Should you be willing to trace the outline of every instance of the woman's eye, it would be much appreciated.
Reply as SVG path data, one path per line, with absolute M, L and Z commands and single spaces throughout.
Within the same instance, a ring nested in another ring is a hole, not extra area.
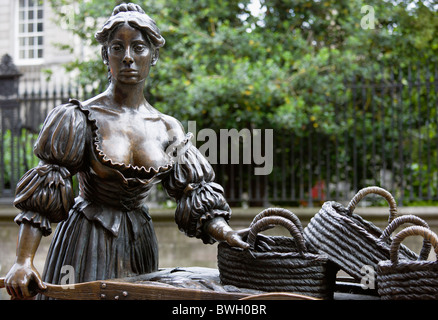
M 112 50 L 117 52 L 123 49 L 122 48 L 120 45 L 113 45 L 111 48 Z
M 136 45 L 135 47 L 134 45 L 134 50 L 137 52 L 143 52 L 146 48 L 146 46 L 142 45 Z

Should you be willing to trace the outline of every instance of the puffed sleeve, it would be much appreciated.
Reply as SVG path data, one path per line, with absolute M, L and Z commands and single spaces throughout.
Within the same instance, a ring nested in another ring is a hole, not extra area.
M 214 182 L 215 175 L 213 169 L 210 164 L 194 145 L 187 138 L 177 152 L 178 156 L 173 170 L 169 176 L 163 180 L 163 184 L 169 196 L 175 199 L 177 203 L 177 207 L 175 213 L 175 220 L 180 230 L 190 237 L 194 237 L 202 239 L 204 243 L 214 243 L 214 239 L 204 232 L 203 223 L 218 216 L 222 216 L 227 222 L 231 215 L 231 210 L 224 196 L 224 191 L 221 185 Z
M 24 220 L 41 229 L 44 236 L 51 233 L 51 223 L 57 223 L 67 218 L 68 213 L 74 202 L 74 191 L 72 185 L 72 176 L 81 168 L 84 154 L 87 129 L 86 116 L 75 104 L 71 103 L 55 107 L 47 117 L 34 147 L 34 153 L 41 160 L 38 166 L 28 171 L 20 180 L 17 186 L 14 204 L 21 211 L 14 220 L 20 225 Z

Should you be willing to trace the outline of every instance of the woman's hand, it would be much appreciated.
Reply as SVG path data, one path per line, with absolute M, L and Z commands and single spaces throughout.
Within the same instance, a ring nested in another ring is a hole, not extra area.
M 20 226 L 17 248 L 17 256 L 14 264 L 8 273 L 5 278 L 5 286 L 9 294 L 16 299 L 22 299 L 29 298 L 37 294 L 39 289 L 43 291 L 46 287 L 33 264 L 34 257 L 42 236 L 42 232 L 36 227 L 33 227 L 30 223 L 23 222 Z
M 232 230 L 228 231 L 225 236 L 225 241 L 232 247 L 239 247 L 243 249 L 247 249 L 249 248 L 249 244 L 242 239 L 248 236 L 249 229 L 243 229 L 238 231 Z
M 249 229 L 244 229 L 237 231 L 233 230 L 222 217 L 217 217 L 208 222 L 206 227 L 206 231 L 217 241 L 222 242 L 226 242 L 232 247 L 239 247 L 243 249 L 249 249 L 249 244 L 244 241 L 243 238 L 248 235 Z
M 5 286 L 8 293 L 15 299 L 24 299 L 32 297 L 36 295 L 39 292 L 37 291 L 46 289 L 46 287 L 40 276 L 38 272 L 30 261 L 28 259 L 23 263 L 15 263 L 12 267 L 8 273 L 5 278 Z

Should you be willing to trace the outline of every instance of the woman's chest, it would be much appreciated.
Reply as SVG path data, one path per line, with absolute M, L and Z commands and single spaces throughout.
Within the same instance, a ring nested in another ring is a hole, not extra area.
M 141 167 L 150 168 L 152 167 L 157 168 L 165 165 L 169 163 L 169 157 L 167 154 L 166 149 L 169 144 L 168 138 L 168 134 L 166 126 L 159 116 L 143 116 L 133 113 L 129 112 L 111 116 L 100 114 L 96 117 L 102 150 L 108 158 L 114 162 Z

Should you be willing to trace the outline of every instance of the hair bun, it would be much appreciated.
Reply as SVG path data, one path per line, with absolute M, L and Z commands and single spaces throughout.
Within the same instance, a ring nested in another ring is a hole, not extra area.
M 116 15 L 121 12 L 126 12 L 131 11 L 138 12 L 143 14 L 145 13 L 144 11 L 139 5 L 131 3 L 126 4 L 126 2 L 115 7 L 112 13 L 113 16 Z

